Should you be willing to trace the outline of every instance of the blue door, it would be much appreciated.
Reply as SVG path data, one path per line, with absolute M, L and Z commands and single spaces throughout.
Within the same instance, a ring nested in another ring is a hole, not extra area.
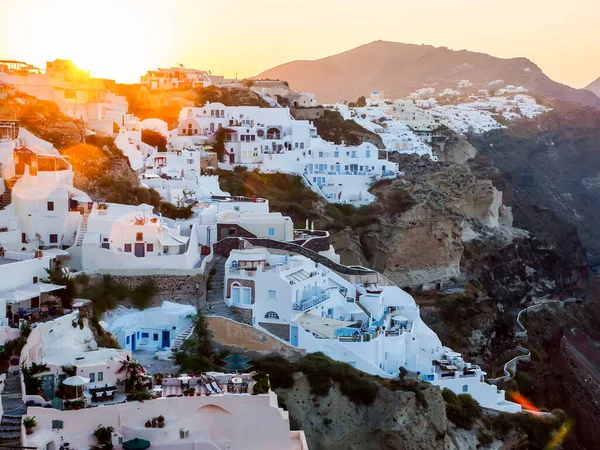
M 55 395 L 55 375 L 45 375 L 41 377 L 41 382 L 42 390 L 46 399 L 50 400 L 54 399 Z
M 135 256 L 138 257 L 144 257 L 145 255 L 145 244 L 143 243 L 135 243 Z
M 292 326 L 290 332 L 290 344 L 294 346 L 298 346 L 298 327 L 296 326 Z
M 162 347 L 164 348 L 168 348 L 170 345 L 170 332 L 168 331 L 163 331 L 162 334 Z
M 136 335 L 134 332 L 131 336 L 131 347 L 132 351 L 135 351 L 136 349 Z

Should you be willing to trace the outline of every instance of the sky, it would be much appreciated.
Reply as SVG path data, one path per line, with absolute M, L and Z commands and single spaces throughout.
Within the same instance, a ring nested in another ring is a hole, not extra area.
M 148 70 L 180 64 L 190 68 L 204 69 L 228 77 L 250 77 L 279 64 L 298 59 L 318 59 L 378 40 L 430 45 L 483 52 L 500 57 L 528 57 L 554 80 L 576 87 L 582 87 L 600 77 L 600 0 L 378 0 L 372 3 L 361 0 L 235 0 L 220 1 L 192 0 L 0 0 L 0 59 L 17 59 L 44 68 L 46 60 L 70 59 L 94 76 L 115 79 L 121 82 L 136 82 Z

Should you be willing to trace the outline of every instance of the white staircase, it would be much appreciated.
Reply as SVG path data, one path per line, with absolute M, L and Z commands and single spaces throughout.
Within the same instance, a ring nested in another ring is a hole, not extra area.
M 171 345 L 171 350 L 175 353 L 176 353 L 180 350 L 179 349 L 185 340 L 192 335 L 194 329 L 194 325 L 190 325 L 186 330 L 174 339 Z
M 76 243 L 76 247 L 81 247 L 83 242 L 84 237 L 87 231 L 87 229 L 89 214 L 84 214 L 77 234 Z

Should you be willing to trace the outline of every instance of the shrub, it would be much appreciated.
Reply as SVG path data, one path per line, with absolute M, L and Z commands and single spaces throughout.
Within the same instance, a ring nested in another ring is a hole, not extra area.
M 158 293 L 158 289 L 156 284 L 154 280 L 150 278 L 146 278 L 143 282 L 131 291 L 130 296 L 131 300 L 135 307 L 141 310 L 146 309 L 151 303 L 153 297 Z
M 35 418 L 35 417 L 28 416 L 23 419 L 23 425 L 27 428 L 32 428 L 36 426 L 37 426 L 37 422 Z
M 481 408 L 478 402 L 468 394 L 461 394 L 457 396 L 451 389 L 443 388 L 442 395 L 446 403 L 446 410 L 448 419 L 461 428 L 470 430 L 475 420 L 481 417 Z
M 480 430 L 477 436 L 479 443 L 483 445 L 484 446 L 490 445 L 493 441 L 493 437 L 488 433 L 482 430 Z
M 112 334 L 108 333 L 105 333 L 98 337 L 97 342 L 98 346 L 104 348 L 111 348 L 120 349 L 120 346 L 116 338 Z
M 253 388 L 253 395 L 263 394 L 267 394 L 269 392 L 270 388 L 269 382 L 269 378 L 268 374 L 259 371 L 254 374 L 253 378 L 256 383 Z
M 94 432 L 94 436 L 95 436 L 99 443 L 104 443 L 110 441 L 112 437 L 112 433 L 115 429 L 111 426 L 106 426 L 99 425 Z
M 141 141 L 153 147 L 157 148 L 159 152 L 167 152 L 167 138 L 163 135 L 153 130 L 145 129 L 141 133 Z

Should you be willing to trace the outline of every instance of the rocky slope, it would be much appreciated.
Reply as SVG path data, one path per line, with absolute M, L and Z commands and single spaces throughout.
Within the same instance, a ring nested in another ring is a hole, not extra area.
M 581 108 L 564 104 L 557 106 L 555 110 L 532 120 L 524 120 L 514 124 L 507 130 L 491 132 L 481 136 L 471 136 L 470 141 L 481 152 L 472 167 L 480 176 L 493 179 L 502 191 L 507 193 L 505 200 L 508 205 L 512 205 L 516 225 L 531 231 L 537 236 L 560 248 L 564 245 L 570 246 L 575 229 L 585 245 L 589 262 L 594 266 L 600 265 L 600 229 L 598 225 L 600 214 L 600 161 L 597 156 L 600 149 L 600 112 L 587 108 Z
M 438 91 L 447 88 L 455 88 L 460 80 L 467 79 L 473 83 L 472 89 L 487 89 L 490 82 L 502 79 L 505 84 L 521 85 L 529 89 L 532 93 L 555 99 L 572 101 L 600 108 L 600 99 L 588 91 L 574 89 L 551 80 L 532 62 L 524 58 L 503 59 L 464 50 L 454 51 L 449 48 L 376 41 L 339 54 L 313 61 L 295 61 L 281 65 L 261 73 L 258 77 L 285 80 L 296 89 L 315 93 L 319 102 L 352 101 L 363 95 L 367 95 L 374 89 L 383 91 L 388 98 L 399 98 L 424 87 L 435 87 Z
M 371 406 L 356 405 L 342 394 L 338 386 L 334 386 L 326 396 L 318 397 L 310 394 L 310 385 L 305 377 L 297 375 L 293 389 L 275 389 L 280 401 L 284 404 L 294 421 L 292 425 L 304 430 L 311 450 L 330 449 L 350 450 L 403 449 L 431 449 L 448 450 L 457 448 L 447 434 L 449 423 L 446 416 L 445 405 L 439 388 L 430 387 L 422 392 L 427 403 L 426 407 L 421 406 L 413 392 L 395 391 L 380 389 L 374 402 Z

